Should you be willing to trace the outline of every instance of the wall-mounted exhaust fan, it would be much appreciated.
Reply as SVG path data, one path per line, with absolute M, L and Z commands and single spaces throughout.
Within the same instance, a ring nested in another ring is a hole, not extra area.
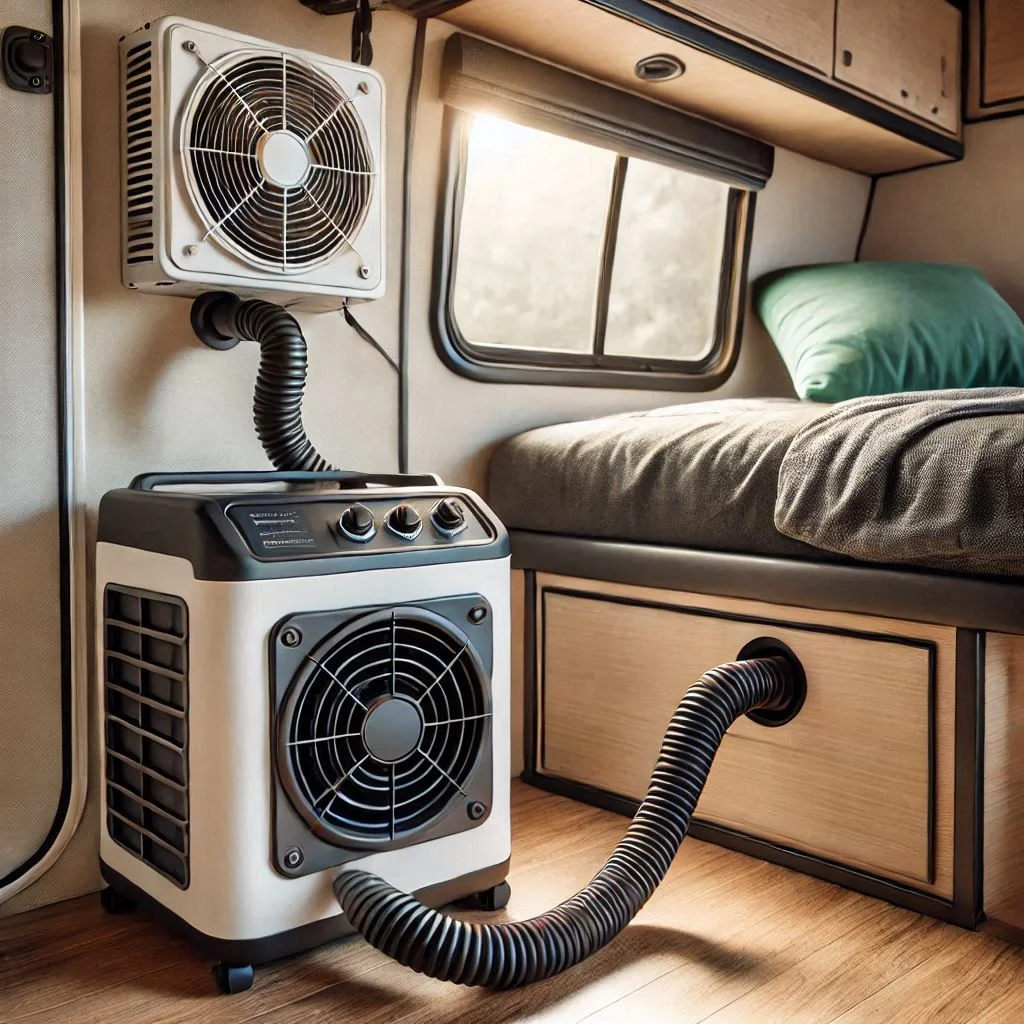
M 384 211 L 384 86 L 379 76 L 367 68 L 279 46 L 181 18 L 167 16 L 124 38 L 121 43 L 123 224 L 123 281 L 139 291 L 195 295 L 212 288 L 260 296 L 308 310 L 338 308 L 343 298 L 380 298 L 385 288 Z

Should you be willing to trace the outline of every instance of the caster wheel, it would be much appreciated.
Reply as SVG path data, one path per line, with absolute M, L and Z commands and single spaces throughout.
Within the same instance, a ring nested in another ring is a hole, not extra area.
M 134 902 L 109 886 L 100 892 L 100 903 L 104 910 L 111 915 L 121 915 L 131 913 L 136 909 Z
M 511 889 L 508 882 L 504 881 L 499 884 L 475 894 L 467 899 L 466 905 L 474 909 L 479 909 L 492 912 L 500 910 L 506 907 L 511 897 Z
M 250 964 L 244 965 L 230 964 L 221 962 L 214 966 L 213 971 L 214 980 L 219 990 L 224 994 L 233 995 L 249 990 L 254 982 L 254 967 Z

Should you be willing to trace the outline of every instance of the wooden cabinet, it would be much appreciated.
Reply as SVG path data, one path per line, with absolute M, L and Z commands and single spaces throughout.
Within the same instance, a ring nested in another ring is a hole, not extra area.
M 959 126 L 960 88 L 959 79 L 961 14 L 946 0 L 838 0 L 836 19 L 836 49 L 835 66 L 837 79 L 954 134 Z
M 968 110 L 970 117 L 980 119 L 1024 110 L 1024 4 L 1019 0 L 972 0 L 970 11 L 970 30 L 968 36 L 970 47 L 970 80 Z
M 777 607 L 751 602 L 538 575 L 538 761 L 540 772 L 637 799 L 645 792 L 667 722 L 685 689 L 709 666 L 732 660 L 750 640 L 768 635 L 784 642 L 797 654 L 808 676 L 807 699 L 798 717 L 781 729 L 766 728 L 744 719 L 729 729 L 697 809 L 698 818 L 949 898 L 952 893 L 952 787 L 955 656 L 955 630 L 866 617 Z
M 713 120 L 786 149 L 865 174 L 880 174 L 960 158 L 963 150 L 958 137 L 960 13 L 945 0 L 838 0 L 852 62 L 834 75 L 836 0 L 456 0 L 440 16 L 458 29 L 664 104 Z M 666 81 L 640 79 L 634 71 L 639 60 L 658 54 L 672 55 L 686 68 L 682 75 Z
M 664 4 L 685 14 L 692 15 L 829 75 L 832 68 L 835 0 L 698 0 L 675 0 Z

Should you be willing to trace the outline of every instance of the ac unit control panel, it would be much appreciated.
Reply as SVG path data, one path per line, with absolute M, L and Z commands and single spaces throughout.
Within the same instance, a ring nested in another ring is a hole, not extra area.
M 376 554 L 406 550 L 440 549 L 488 544 L 497 536 L 488 521 L 463 494 L 405 494 L 377 495 L 370 489 L 357 497 L 351 496 L 269 502 L 255 498 L 232 504 L 226 511 L 254 556 L 262 560 L 277 561 L 345 555 Z

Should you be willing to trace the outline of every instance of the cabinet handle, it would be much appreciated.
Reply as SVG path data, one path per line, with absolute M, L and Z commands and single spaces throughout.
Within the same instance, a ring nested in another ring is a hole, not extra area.
M 943 54 L 940 58 L 941 90 L 941 95 L 943 98 L 947 97 L 947 59 Z

